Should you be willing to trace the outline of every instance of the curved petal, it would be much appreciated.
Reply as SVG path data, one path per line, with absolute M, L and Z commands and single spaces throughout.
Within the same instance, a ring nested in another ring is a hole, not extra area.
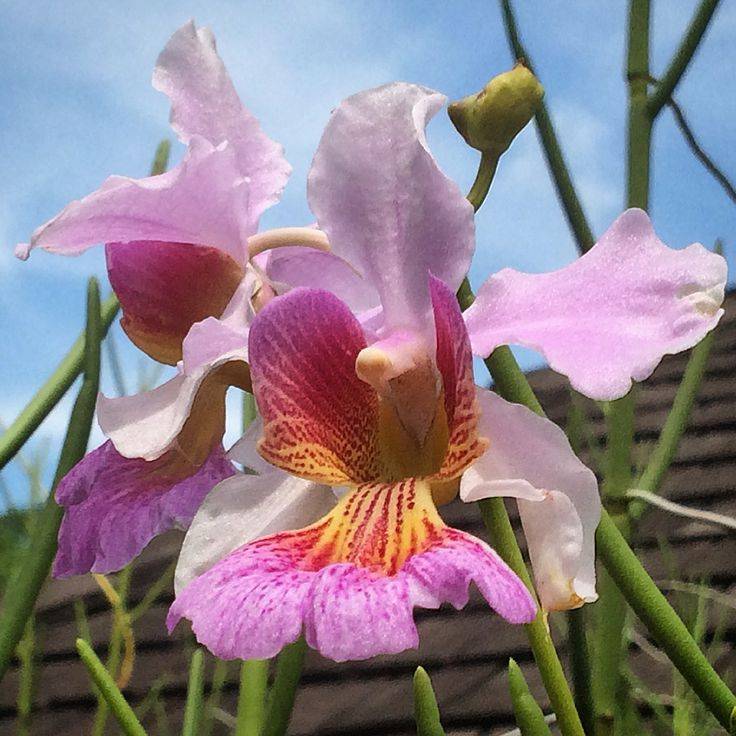
M 355 360 L 366 342 L 361 327 L 346 305 L 329 292 L 299 288 L 269 302 L 255 318 L 249 334 L 249 351 L 254 392 L 264 423 L 264 435 L 258 450 L 272 464 L 296 475 L 320 482 L 337 485 L 374 480 L 380 473 L 377 439 L 378 404 L 375 392 L 355 375 Z
M 215 146 L 205 139 L 194 136 L 182 163 L 164 174 L 140 179 L 118 176 L 109 177 L 98 190 L 68 205 L 57 215 L 34 232 L 29 246 L 20 246 L 15 254 L 25 259 L 32 248 L 40 247 L 48 251 L 65 255 L 75 255 L 96 244 L 141 241 L 153 241 L 200 244 L 219 248 L 240 263 L 246 261 L 246 242 L 251 226 L 248 216 L 248 183 L 239 170 L 233 149 L 226 143 Z
M 127 243 L 110 243 L 105 248 L 108 273 L 111 285 L 120 301 L 123 314 L 121 325 L 132 342 L 154 359 L 174 366 L 182 358 L 182 344 L 192 325 L 208 317 L 220 317 L 244 276 L 243 267 L 230 256 L 215 248 L 179 243 L 145 242 L 134 241 Z
M 479 433 L 489 439 L 489 449 L 461 478 L 460 497 L 467 502 L 498 496 L 510 496 L 519 499 L 519 510 L 527 541 L 540 599 L 545 610 L 565 610 L 596 599 L 594 536 L 600 516 L 600 501 L 595 475 L 575 456 L 563 431 L 553 423 L 520 405 L 509 403 L 486 389 L 478 389 L 478 400 L 481 411 Z
M 330 511 L 337 503 L 335 496 L 329 487 L 296 478 L 273 468 L 269 473 L 260 476 L 239 473 L 227 479 L 212 489 L 199 508 L 187 532 L 177 564 L 175 579 L 175 589 L 177 593 L 190 582 L 238 547 L 262 537 L 309 525 Z
M 265 135 L 255 117 L 248 112 L 240 101 L 224 65 L 217 52 L 214 36 L 208 28 L 198 28 L 190 21 L 175 32 L 158 58 L 152 81 L 154 87 L 168 96 L 171 101 L 171 125 L 185 144 L 194 136 L 201 136 L 216 146 L 226 141 L 235 153 L 236 166 L 241 176 L 248 178 L 248 232 L 255 232 L 259 217 L 265 209 L 277 201 L 292 170 L 283 155 L 283 148 Z
M 266 272 L 278 293 L 283 294 L 289 289 L 301 286 L 328 290 L 347 304 L 356 315 L 376 307 L 379 303 L 378 295 L 371 283 L 361 276 L 347 261 L 332 253 L 302 247 L 290 246 L 270 252 Z
M 445 527 L 432 504 L 430 488 L 423 482 L 411 480 L 396 484 L 367 484 L 342 497 L 332 512 L 305 530 L 278 534 L 239 548 L 184 588 L 177 596 L 166 621 L 171 630 L 182 616 L 190 619 L 197 638 L 219 658 L 270 658 L 304 631 L 308 644 L 336 661 L 363 659 L 380 654 L 395 653 L 419 644 L 412 613 L 414 606 L 437 607 L 445 600 L 460 608 L 467 602 L 469 584 L 473 579 L 492 607 L 513 623 L 529 622 L 537 613 L 527 589 L 488 546 L 459 531 Z
M 56 500 L 65 510 L 59 534 L 59 544 L 54 566 L 54 576 L 61 577 L 89 572 L 108 573 L 122 568 L 132 559 L 158 534 L 175 527 L 186 528 L 203 499 L 213 486 L 234 473 L 235 469 L 227 459 L 221 446 L 215 447 L 203 464 L 192 474 L 172 473 L 172 465 L 166 456 L 152 462 L 122 457 L 109 441 L 86 455 L 60 482 L 56 491 Z
M 428 121 L 445 103 L 443 95 L 413 84 L 396 83 L 359 93 L 345 100 L 332 114 L 319 145 L 308 179 L 308 199 L 320 227 L 327 235 L 334 253 L 351 263 L 378 290 L 388 330 L 410 330 L 424 337 L 431 354 L 434 338 L 427 276 L 431 272 L 456 290 L 467 272 L 474 247 L 473 209 L 455 184 L 442 173 L 427 147 L 424 129 Z
M 626 394 L 634 381 L 646 380 L 665 354 L 673 354 L 694 346 L 717 324 L 724 311 L 719 308 L 723 300 L 727 269 L 725 260 L 696 243 L 682 250 L 671 250 L 658 239 L 645 212 L 633 208 L 622 214 L 589 252 L 566 268 L 547 274 L 524 274 L 507 268 L 490 278 L 480 289 L 475 302 L 465 314 L 475 354 L 487 356 L 500 344 L 520 344 L 541 352 L 554 370 L 568 376 L 573 387 L 593 399 L 611 400 Z
M 263 419 L 259 413 L 249 425 L 240 439 L 233 444 L 228 451 L 229 459 L 260 475 L 266 474 L 274 471 L 275 467 L 263 459 L 258 450 L 258 443 L 263 433 Z
M 225 394 L 229 386 L 233 385 L 248 389 L 250 385 L 245 350 L 241 349 L 219 356 L 217 360 L 199 367 L 191 374 L 181 373 L 153 390 L 130 396 L 110 398 L 100 394 L 97 404 L 98 421 L 103 431 L 113 442 L 118 452 L 126 457 L 154 460 L 176 445 L 183 458 L 197 466 L 215 443 L 221 440 L 224 432 L 225 408 Z

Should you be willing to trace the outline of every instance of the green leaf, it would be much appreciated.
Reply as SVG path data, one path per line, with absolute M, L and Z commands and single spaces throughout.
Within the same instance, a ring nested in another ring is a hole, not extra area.
M 416 669 L 413 680 L 414 704 L 415 719 L 417 727 L 417 736 L 446 736 L 440 721 L 440 715 L 430 678 L 426 671 L 421 666 Z
M 508 674 L 510 692 L 516 721 L 522 736 L 551 736 L 551 732 L 545 720 L 544 714 L 532 695 L 521 670 L 514 659 L 509 659 Z

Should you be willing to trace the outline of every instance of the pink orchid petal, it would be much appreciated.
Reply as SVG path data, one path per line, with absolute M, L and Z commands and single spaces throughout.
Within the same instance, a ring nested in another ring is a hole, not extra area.
M 413 618 L 414 606 L 437 608 L 445 600 L 460 608 L 467 602 L 469 583 L 474 580 L 491 606 L 513 623 L 530 622 L 537 611 L 525 586 L 487 545 L 461 532 L 443 526 L 432 504 L 428 485 L 412 480 L 394 484 L 367 484 L 342 497 L 333 512 L 306 529 L 274 535 L 240 547 L 180 591 L 169 613 L 167 624 L 171 630 L 182 617 L 189 618 L 198 640 L 223 659 L 272 657 L 304 631 L 308 644 L 335 661 L 363 659 L 380 654 L 391 654 L 419 645 Z
M 546 610 L 564 610 L 596 599 L 594 538 L 601 507 L 595 475 L 575 455 L 563 431 L 555 424 L 520 405 L 507 402 L 490 391 L 479 388 L 477 396 L 481 412 L 478 432 L 489 440 L 489 449 L 462 475 L 460 497 L 468 502 L 496 496 L 508 496 L 520 499 L 519 510 L 527 541 L 540 599 Z
M 334 253 L 352 264 L 375 288 L 381 297 L 387 329 L 407 329 L 424 336 L 431 350 L 434 336 L 427 276 L 430 272 L 456 290 L 467 271 L 474 248 L 473 210 L 456 185 L 442 173 L 427 147 L 424 129 L 428 121 L 444 105 L 445 97 L 426 88 L 404 83 L 395 83 L 354 95 L 343 102 L 332 114 L 317 150 L 308 181 L 308 198 L 319 225 L 327 235 Z
M 371 283 L 365 279 L 346 261 L 335 254 L 301 247 L 285 247 L 271 252 L 266 271 L 278 293 L 284 293 L 288 289 L 301 286 L 329 290 L 343 301 L 358 315 L 377 306 L 379 302 L 378 295 Z
M 48 251 L 68 255 L 77 255 L 95 244 L 140 241 L 155 241 L 200 244 L 218 248 L 244 264 L 246 256 L 245 241 L 252 231 L 248 211 L 248 186 L 237 166 L 233 149 L 226 142 L 217 147 L 201 137 L 193 137 L 183 161 L 176 167 L 161 175 L 140 179 L 118 176 L 109 177 L 98 190 L 77 201 L 72 202 L 56 216 L 33 232 L 30 246 L 21 256 L 26 255 L 31 248 L 40 247 Z
M 296 475 L 320 482 L 338 485 L 375 479 L 379 475 L 377 442 L 378 404 L 375 392 L 356 376 L 355 359 L 366 344 L 360 325 L 345 304 L 328 292 L 299 288 L 268 303 L 256 316 L 249 334 L 249 351 L 254 392 L 264 421 L 264 436 L 258 448 L 264 458 L 273 464 Z
M 336 498 L 329 487 L 296 478 L 271 467 L 268 473 L 261 475 L 250 475 L 239 473 L 223 481 L 210 491 L 195 515 L 184 539 L 175 574 L 175 587 L 177 592 L 235 549 L 258 538 L 309 525 L 330 511 L 336 505 Z
M 632 208 L 618 218 L 590 252 L 567 267 L 548 274 L 525 274 L 507 268 L 490 278 L 481 288 L 475 302 L 465 314 L 475 354 L 487 356 L 500 344 L 520 344 L 541 352 L 554 370 L 568 376 L 573 387 L 591 398 L 610 401 L 627 393 L 632 382 L 647 379 L 664 355 L 681 352 L 695 345 L 720 321 L 727 269 L 725 260 L 696 243 L 682 250 L 671 250 L 657 238 L 647 214 Z
M 111 439 L 118 452 L 126 457 L 154 460 L 162 455 L 175 444 L 181 444 L 179 438 L 193 413 L 199 414 L 199 426 L 192 429 L 202 437 L 195 438 L 197 445 L 221 439 L 224 428 L 224 398 L 227 387 L 247 380 L 246 351 L 241 347 L 219 355 L 216 360 L 196 366 L 191 374 L 181 373 L 155 389 L 129 396 L 111 398 L 100 394 L 97 403 L 98 421 L 105 435 Z M 196 403 L 200 395 L 203 399 L 203 406 L 197 407 Z M 212 430 L 220 436 L 203 436 Z
M 255 117 L 242 105 L 223 63 L 217 52 L 214 36 L 208 28 L 198 29 L 191 20 L 174 33 L 159 57 L 153 76 L 153 86 L 171 99 L 171 125 L 183 142 L 188 144 L 194 135 L 206 139 L 216 146 L 225 142 L 234 150 L 236 167 L 242 177 L 248 177 L 248 223 L 244 228 L 249 232 L 255 232 L 259 218 L 265 209 L 277 202 L 292 170 L 283 155 L 283 148 L 265 135 Z
M 174 365 L 182 358 L 182 343 L 192 325 L 208 317 L 220 317 L 244 276 L 243 267 L 229 256 L 218 249 L 182 243 L 136 242 L 115 243 L 106 245 L 107 268 L 111 285 L 120 301 L 123 313 L 121 324 L 129 338 L 150 356 L 159 361 Z
M 472 462 L 483 454 L 487 442 L 477 432 L 478 414 L 470 341 L 454 291 L 450 290 L 444 282 L 432 276 L 430 284 L 436 332 L 436 363 L 442 378 L 445 406 L 449 432 L 448 448 L 440 473 L 443 478 L 456 478 Z
M 214 485 L 233 474 L 235 469 L 225 456 L 221 446 L 216 447 L 205 462 L 194 474 L 184 477 L 173 477 L 161 469 L 166 467 L 165 460 L 152 462 L 122 457 L 109 441 L 88 454 L 60 482 L 56 491 L 57 502 L 66 509 L 59 534 L 59 546 L 54 565 L 54 576 L 61 577 L 89 572 L 108 573 L 122 568 L 132 559 L 157 535 L 174 527 L 185 528 L 193 517 L 202 500 Z

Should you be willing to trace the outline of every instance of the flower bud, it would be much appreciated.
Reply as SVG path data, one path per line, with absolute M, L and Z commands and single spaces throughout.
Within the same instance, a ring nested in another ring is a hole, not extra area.
M 507 150 L 513 140 L 533 117 L 544 93 L 543 87 L 528 68 L 519 61 L 513 69 L 494 77 L 479 93 L 471 95 L 449 105 L 448 112 L 455 127 L 470 146 L 483 152 L 490 152 L 499 156 Z

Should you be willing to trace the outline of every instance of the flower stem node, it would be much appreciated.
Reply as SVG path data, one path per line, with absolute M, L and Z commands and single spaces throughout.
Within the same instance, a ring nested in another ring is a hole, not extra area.
M 507 150 L 514 139 L 533 117 L 543 97 L 544 89 L 532 72 L 519 61 L 513 69 L 495 77 L 478 93 L 449 104 L 448 113 L 455 127 L 470 146 L 483 152 L 493 153 L 499 156 Z

